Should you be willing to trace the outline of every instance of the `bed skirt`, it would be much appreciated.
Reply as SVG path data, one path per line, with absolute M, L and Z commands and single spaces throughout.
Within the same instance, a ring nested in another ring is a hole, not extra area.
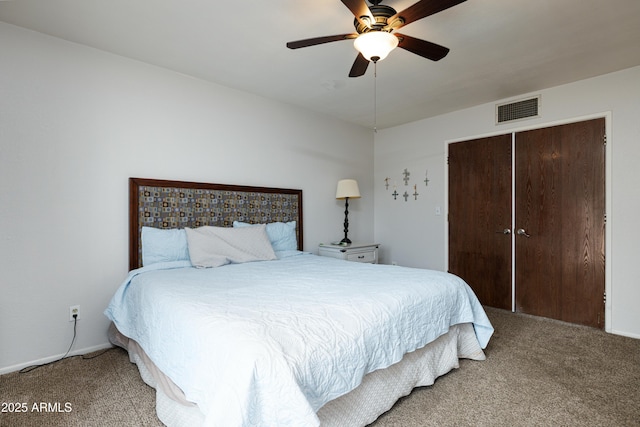
M 399 362 L 385 369 L 375 371 L 365 376 L 357 388 L 346 394 L 325 404 L 317 413 L 322 427 L 343 427 L 366 426 L 392 407 L 398 399 L 409 394 L 416 387 L 432 385 L 437 378 L 459 366 L 459 358 L 478 360 L 484 360 L 485 356 L 477 341 L 472 323 L 467 323 L 452 326 L 447 333 L 424 347 L 408 354 Z M 143 381 L 156 390 L 156 411 L 159 419 L 168 427 L 198 426 L 203 424 L 204 416 L 195 404 L 186 400 L 181 390 L 155 366 L 138 344 L 121 334 L 112 323 L 109 332 L 110 341 L 128 351 L 131 362 L 137 365 Z

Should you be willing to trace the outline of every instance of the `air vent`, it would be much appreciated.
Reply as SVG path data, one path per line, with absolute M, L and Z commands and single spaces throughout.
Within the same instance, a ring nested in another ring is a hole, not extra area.
M 537 117 L 539 116 L 539 111 L 540 95 L 534 97 L 509 103 L 501 104 L 496 105 L 496 124 Z

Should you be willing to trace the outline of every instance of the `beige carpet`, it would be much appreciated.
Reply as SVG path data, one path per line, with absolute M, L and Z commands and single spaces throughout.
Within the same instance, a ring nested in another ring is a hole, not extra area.
M 640 426 L 640 340 L 610 335 L 597 330 L 488 308 L 487 312 L 497 330 L 486 351 L 487 360 L 482 362 L 461 361 L 461 367 L 437 380 L 434 386 L 417 389 L 374 423 L 373 427 L 471 426 Z M 0 426 L 161 426 L 155 415 L 155 392 L 141 381 L 135 365 L 130 364 L 124 351 L 116 348 L 90 360 L 74 357 L 24 374 L 14 373 L 0 376 L 0 409 L 8 410 L 11 403 L 27 403 L 26 413 L 0 413 Z

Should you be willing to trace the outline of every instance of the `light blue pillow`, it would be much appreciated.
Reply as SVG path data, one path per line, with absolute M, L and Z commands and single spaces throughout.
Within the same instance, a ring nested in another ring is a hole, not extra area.
M 282 222 L 266 223 L 266 231 L 274 251 L 278 252 L 283 251 L 297 250 L 296 221 L 292 221 L 285 223 Z M 236 228 L 257 225 L 236 221 L 234 221 L 232 226 Z
M 141 237 L 142 249 L 142 258 L 143 266 L 147 266 L 155 263 L 190 260 L 186 233 L 184 229 L 162 229 L 151 227 L 142 227 Z

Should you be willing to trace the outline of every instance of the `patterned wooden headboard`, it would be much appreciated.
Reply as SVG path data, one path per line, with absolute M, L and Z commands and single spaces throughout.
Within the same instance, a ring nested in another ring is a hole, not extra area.
M 193 228 L 208 225 L 212 226 L 231 227 L 234 220 L 250 223 L 263 223 L 296 221 L 298 249 L 303 249 L 302 190 L 188 182 L 135 178 L 129 178 L 129 207 L 130 243 L 129 248 L 130 270 L 142 267 L 141 244 L 141 228 L 145 226 L 167 229 L 189 227 Z

